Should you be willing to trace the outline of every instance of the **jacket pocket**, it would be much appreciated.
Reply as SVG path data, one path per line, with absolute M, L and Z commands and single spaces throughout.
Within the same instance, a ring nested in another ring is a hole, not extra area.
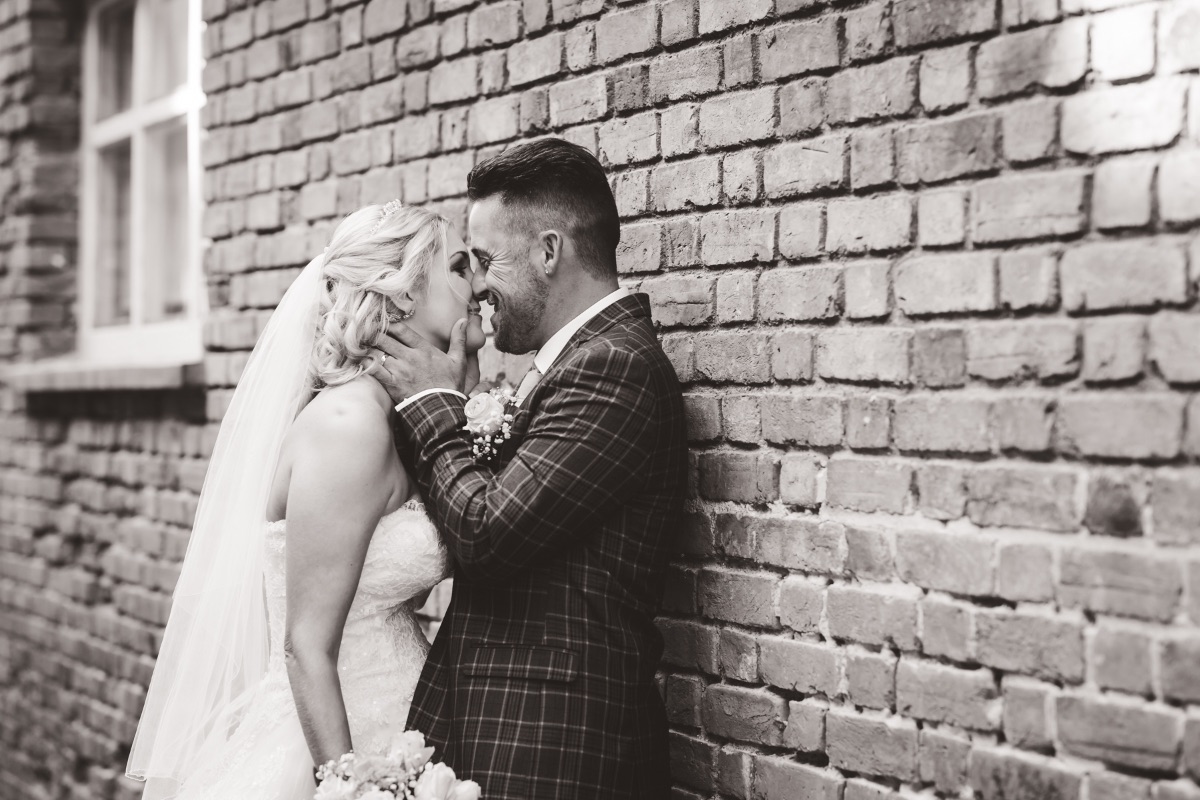
M 575 680 L 577 673 L 577 654 L 572 651 L 542 646 L 508 645 L 468 645 L 461 668 L 462 674 L 473 677 L 497 677 L 515 679 L 568 682 Z

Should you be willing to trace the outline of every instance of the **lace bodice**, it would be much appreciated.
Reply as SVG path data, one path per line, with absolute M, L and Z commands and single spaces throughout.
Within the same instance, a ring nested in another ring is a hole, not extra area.
M 448 576 L 449 557 L 421 503 L 411 501 L 380 519 L 367 550 L 360 580 L 345 623 L 338 667 L 355 749 L 368 750 L 385 745 L 396 724 L 403 726 L 409 702 L 429 645 L 415 617 L 411 601 Z M 265 578 L 270 631 L 270 671 L 284 670 L 283 641 L 286 613 L 286 520 L 267 522 Z
M 337 667 L 354 749 L 365 754 L 383 752 L 394 735 L 404 730 L 410 702 L 430 645 L 415 618 L 411 600 L 447 577 L 450 561 L 422 504 L 410 502 L 380 519 L 367 550 L 360 579 L 344 628 Z M 266 522 L 264 576 L 270 632 L 270 662 L 265 676 L 250 690 L 243 715 L 232 736 L 217 748 L 202 754 L 198 765 L 181 790 L 178 800 L 311 800 L 314 790 L 311 755 L 308 749 L 287 674 L 283 648 L 286 613 L 286 522 Z

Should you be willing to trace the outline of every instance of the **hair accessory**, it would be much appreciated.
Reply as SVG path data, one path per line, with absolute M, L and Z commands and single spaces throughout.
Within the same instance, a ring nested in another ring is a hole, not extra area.
M 372 236 L 376 234 L 390 215 L 401 209 L 403 205 L 399 199 L 393 199 L 386 204 L 378 220 L 371 230 L 369 235 Z

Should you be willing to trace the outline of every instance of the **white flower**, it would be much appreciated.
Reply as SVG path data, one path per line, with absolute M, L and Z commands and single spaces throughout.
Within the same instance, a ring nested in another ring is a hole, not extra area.
M 504 412 L 504 405 L 502 401 L 490 393 L 481 393 L 470 399 L 466 405 L 465 410 L 467 421 L 465 428 L 474 435 L 485 434 L 489 435 L 499 431 L 503 422 Z
M 465 781 L 457 781 L 447 796 L 447 800 L 479 800 L 481 793 L 481 787 L 474 781 L 469 780 Z
M 389 791 L 375 787 L 360 796 L 355 800 L 396 800 L 395 795 Z
M 341 779 L 336 777 L 330 777 L 322 781 L 315 792 L 314 800 L 354 800 L 359 787 L 354 781 Z
M 456 780 L 454 770 L 442 763 L 438 763 L 429 766 L 423 771 L 416 784 L 414 791 L 414 800 L 447 800 L 448 795 Z

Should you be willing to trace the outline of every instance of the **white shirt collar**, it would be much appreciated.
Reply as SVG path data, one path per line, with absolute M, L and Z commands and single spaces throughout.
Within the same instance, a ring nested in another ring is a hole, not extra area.
M 610 293 L 589 307 L 557 331 L 537 352 L 534 358 L 534 363 L 540 373 L 544 375 L 554 363 L 574 334 L 599 313 L 622 298 L 632 295 L 630 291 L 622 287 Z

